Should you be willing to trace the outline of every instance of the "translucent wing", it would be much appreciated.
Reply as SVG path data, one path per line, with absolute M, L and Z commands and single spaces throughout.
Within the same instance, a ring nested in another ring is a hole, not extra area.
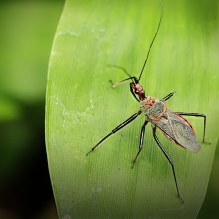
M 177 114 L 172 112 L 168 109 L 164 116 L 159 120 L 158 121 L 154 120 L 151 122 L 153 123 L 160 129 L 169 140 L 191 151 L 195 152 L 199 152 L 201 148 L 200 144 L 191 125 L 190 124 L 187 120 Z

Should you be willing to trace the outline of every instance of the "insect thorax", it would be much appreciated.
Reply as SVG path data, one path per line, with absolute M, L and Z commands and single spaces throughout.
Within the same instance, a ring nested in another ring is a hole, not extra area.
M 164 100 L 157 100 L 153 97 L 149 96 L 147 96 L 145 100 L 140 101 L 140 109 L 145 115 L 147 120 L 160 120 L 161 116 L 167 111 L 167 108 Z

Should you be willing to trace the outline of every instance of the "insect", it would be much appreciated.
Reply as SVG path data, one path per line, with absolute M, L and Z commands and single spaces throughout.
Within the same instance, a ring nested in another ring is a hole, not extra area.
M 166 106 L 166 102 L 169 98 L 173 96 L 175 92 L 171 92 L 163 98 L 159 100 L 154 97 L 146 95 L 144 89 L 139 83 L 146 64 L 149 56 L 150 51 L 159 30 L 162 18 L 163 10 L 163 6 L 162 8 L 161 15 L 157 29 L 151 43 L 139 77 L 132 76 L 122 67 L 114 65 L 109 65 L 111 66 L 123 70 L 128 77 L 112 85 L 114 87 L 128 80 L 131 80 L 130 87 L 131 93 L 134 97 L 140 104 L 140 110 L 136 113 L 120 124 L 115 128 L 107 135 L 98 142 L 86 155 L 93 151 L 105 140 L 110 136 L 118 131 L 123 128 L 137 118 L 142 112 L 145 116 L 145 121 L 142 126 L 140 136 L 139 148 L 137 153 L 133 161 L 132 169 L 142 149 L 143 145 L 146 124 L 151 123 L 153 137 L 155 141 L 169 162 L 171 166 L 177 193 L 179 199 L 184 203 L 183 199 L 181 197 L 179 190 L 175 172 L 174 165 L 172 160 L 160 142 L 156 134 L 156 128 L 160 129 L 161 131 L 170 141 L 183 148 L 185 148 L 193 152 L 199 152 L 201 148 L 200 144 L 191 125 L 183 116 L 191 116 L 202 117 L 204 120 L 204 125 L 203 138 L 202 142 L 205 142 L 206 118 L 205 114 L 197 113 L 175 112 L 170 111 Z

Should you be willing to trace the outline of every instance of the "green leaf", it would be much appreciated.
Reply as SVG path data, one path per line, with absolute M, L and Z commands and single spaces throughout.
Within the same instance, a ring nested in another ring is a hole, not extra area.
M 143 114 L 129 125 L 106 140 L 93 152 L 86 156 L 85 155 L 93 146 L 119 124 L 139 110 L 139 105 L 129 92 L 129 86 L 128 81 L 113 89 L 109 80 L 116 82 L 128 77 L 119 69 L 107 67 L 107 64 L 123 66 L 131 75 L 138 77 L 147 54 L 151 42 L 157 28 L 161 11 L 161 3 L 154 1 L 135 1 L 67 0 L 55 37 L 50 59 L 46 102 L 46 138 L 49 167 L 59 218 L 196 218 L 205 196 L 216 144 L 218 140 L 218 110 L 218 52 L 217 45 L 218 37 L 217 0 L 213 1 L 181 1 L 177 4 L 173 1 L 164 1 L 164 9 L 163 18 L 159 32 L 153 46 L 143 75 L 140 82 L 147 94 L 160 99 L 172 91 L 177 91 L 173 98 L 167 101 L 168 107 L 173 111 L 205 113 L 207 117 L 206 141 L 212 144 L 201 144 L 202 148 L 200 153 L 193 153 L 175 145 L 163 136 L 161 132 L 157 132 L 158 138 L 172 159 L 174 163 L 179 188 L 184 204 L 177 197 L 171 166 L 153 139 L 149 124 L 146 130 L 143 149 L 133 169 L 131 168 L 132 162 L 138 150 L 139 138 L 141 127 L 144 122 Z M 196 132 L 198 139 L 202 140 L 203 130 L 203 118 L 188 117 Z

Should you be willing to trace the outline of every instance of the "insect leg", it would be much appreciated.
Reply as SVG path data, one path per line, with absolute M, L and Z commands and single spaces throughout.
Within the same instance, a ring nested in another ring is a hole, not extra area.
M 91 152 L 106 139 L 111 135 L 115 133 L 124 127 L 131 122 L 136 118 L 138 118 L 136 117 L 142 113 L 140 110 L 138 112 L 134 114 L 122 123 L 119 125 L 114 129 L 107 135 L 96 144 L 86 155 L 87 155 Z
M 142 149 L 144 137 L 145 131 L 145 126 L 147 125 L 148 121 L 145 121 L 142 127 L 141 132 L 140 138 L 139 149 L 133 161 L 133 163 L 132 168 L 133 168 L 136 161 L 138 157 L 138 156 L 140 153 Z
M 167 100 L 174 95 L 175 92 L 172 92 L 170 93 L 166 96 L 163 98 L 162 99 L 166 101 Z
M 174 178 L 175 183 L 178 196 L 181 200 L 183 202 L 184 204 L 184 202 L 180 195 L 177 182 L 176 177 L 175 171 L 172 159 L 170 157 L 161 144 L 159 140 L 156 135 L 156 126 L 155 126 L 151 129 L 153 129 L 153 136 L 156 142 L 162 151 L 163 153 L 166 157 L 171 165 Z
M 112 87 L 114 87 L 126 81 L 131 79 L 132 81 L 133 78 L 137 80 L 135 77 L 129 77 L 131 78 L 127 78 L 116 83 L 113 83 L 112 80 L 109 80 L 109 81 L 112 85 Z M 134 92 L 132 87 L 131 86 L 130 84 L 130 91 L 134 97 L 139 103 L 141 101 L 139 100 Z
M 141 101 L 137 98 L 135 93 L 134 92 L 132 87 L 131 86 L 130 84 L 130 91 L 134 97 L 139 103 Z
M 206 126 L 206 115 L 199 113 L 192 113 L 178 112 L 174 112 L 180 115 L 187 116 L 188 116 L 203 117 L 204 119 L 204 127 L 203 134 L 203 138 L 202 142 L 204 143 L 211 144 L 209 142 L 205 142 L 205 138 Z

